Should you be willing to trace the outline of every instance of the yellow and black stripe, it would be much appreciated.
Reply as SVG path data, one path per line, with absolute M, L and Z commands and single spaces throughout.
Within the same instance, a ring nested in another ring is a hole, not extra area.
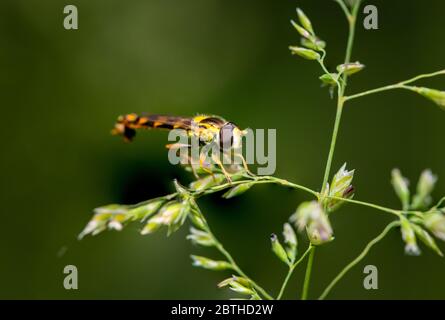
M 119 116 L 112 133 L 116 135 L 122 135 L 126 141 L 131 141 L 135 135 L 137 129 L 147 129 L 151 128 L 172 130 L 173 129 L 181 129 L 189 131 L 197 131 L 198 136 L 202 132 L 206 132 L 214 134 L 217 134 L 222 127 L 228 122 L 222 118 L 217 116 L 199 115 L 192 118 L 178 116 L 174 116 L 154 114 L 142 114 L 140 115 L 133 113 Z

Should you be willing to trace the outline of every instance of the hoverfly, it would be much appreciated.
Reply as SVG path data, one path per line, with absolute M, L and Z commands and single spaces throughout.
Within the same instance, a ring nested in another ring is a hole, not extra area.
M 234 157 L 240 159 L 245 171 L 250 174 L 247 164 L 241 152 L 242 138 L 248 131 L 239 129 L 239 127 L 233 123 L 227 121 L 221 117 L 213 115 L 198 115 L 190 118 L 186 117 L 151 114 L 139 114 L 133 113 L 119 116 L 112 132 L 115 135 L 121 135 L 128 142 L 132 141 L 136 133 L 136 129 L 165 129 L 169 130 L 182 129 L 188 137 L 192 137 L 197 138 L 201 147 L 214 143 L 220 151 L 223 157 Z M 216 156 L 212 153 L 211 159 L 212 163 L 207 162 L 207 153 L 199 153 L 199 167 L 208 173 L 212 174 L 211 165 L 217 165 L 230 183 L 231 179 L 227 170 L 234 171 L 242 170 L 240 166 L 231 164 L 229 169 L 221 161 L 219 154 Z M 165 146 L 169 149 L 179 150 L 183 148 L 192 148 L 191 144 L 174 143 Z M 187 159 L 196 178 L 199 178 L 191 158 Z

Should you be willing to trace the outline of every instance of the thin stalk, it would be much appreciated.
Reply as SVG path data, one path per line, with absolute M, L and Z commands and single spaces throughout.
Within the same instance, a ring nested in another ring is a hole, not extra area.
M 315 247 L 311 246 L 311 249 L 306 270 L 303 289 L 301 300 L 307 300 L 308 295 L 309 287 L 311 276 L 312 268 L 314 257 L 315 251 Z
M 203 221 L 205 225 L 205 230 L 211 237 L 215 244 L 216 249 L 223 255 L 232 266 L 233 270 L 243 277 L 249 280 L 252 284 L 254 288 L 268 300 L 273 300 L 273 297 L 269 294 L 259 285 L 244 273 L 240 267 L 237 264 L 231 255 L 224 247 L 222 244 L 216 237 L 211 230 L 204 216 L 195 201 L 193 205 L 200 217 Z
M 346 5 L 343 0 L 335 0 L 340 6 L 343 11 L 344 11 L 345 15 L 348 20 L 348 22 L 351 16 L 351 14 L 348 7 Z
M 385 86 L 378 88 L 366 91 L 349 96 L 345 96 L 343 100 L 348 101 L 365 96 L 391 90 L 400 89 L 413 90 L 413 87 L 407 85 L 417 81 L 421 79 L 434 77 L 437 76 L 441 75 L 445 75 L 445 70 L 435 72 L 426 74 L 419 75 L 410 79 L 394 84 Z
M 332 74 L 327 68 L 324 62 L 324 60 L 326 52 L 323 49 L 323 54 L 322 58 L 321 58 L 317 60 L 320 65 L 324 73 L 332 76 L 331 77 L 336 83 L 338 87 L 342 87 L 341 86 L 340 80 L 333 76 L 332 75 Z
M 395 210 L 371 203 L 356 200 L 350 199 L 345 199 L 340 197 L 336 197 L 330 196 L 326 198 L 333 199 L 343 201 L 345 202 L 354 204 L 368 207 L 373 208 L 377 210 L 389 213 L 394 215 L 399 216 L 401 215 L 402 211 L 398 210 Z M 407 211 L 403 211 L 405 213 L 413 213 L 408 211 Z
M 267 299 L 269 300 L 273 300 L 273 297 L 270 295 L 260 286 L 245 274 L 241 269 L 236 263 L 232 256 L 230 254 L 216 238 L 210 233 L 216 243 L 216 247 L 226 258 L 236 272 L 243 277 L 247 279 L 252 283 L 253 287 Z
M 311 194 L 316 197 L 318 197 L 319 193 L 307 187 L 287 181 L 287 180 L 282 179 L 269 176 L 264 176 L 266 177 L 259 177 L 259 179 L 254 183 L 272 183 L 277 184 L 295 189 L 304 191 Z
M 347 85 L 348 76 L 344 73 L 343 78 L 343 84 L 338 87 L 338 95 L 336 117 L 328 157 L 321 189 L 321 193 L 323 194 L 327 184 L 329 177 L 336 145 L 337 138 L 341 120 L 344 102 L 345 102 L 344 97 L 345 89 Z M 349 32 L 344 63 L 348 63 L 351 61 L 352 51 L 355 35 L 356 24 L 358 12 L 361 2 L 361 0 L 357 0 L 353 8 L 351 13 L 347 15 L 349 26 Z M 311 252 L 308 261 L 304 282 L 302 298 L 303 300 L 307 299 L 309 288 L 312 268 L 315 251 L 315 247 Z M 338 4 L 344 3 L 342 1 Z
M 379 242 L 388 234 L 390 230 L 399 225 L 399 221 L 393 221 L 385 227 L 385 229 L 375 238 L 368 243 L 362 252 L 337 275 L 332 282 L 328 285 L 319 298 L 319 300 L 325 299 L 332 289 L 346 274 L 349 271 L 363 259 L 367 255 L 371 248 Z
M 340 95 L 338 98 L 337 110 L 334 127 L 331 140 L 331 143 L 324 175 L 323 182 L 321 189 L 323 194 L 324 190 L 328 181 L 330 174 L 331 167 L 336 145 L 337 138 L 339 130 L 342 115 L 343 105 L 343 99 Z
M 289 270 L 284 281 L 282 285 L 278 297 L 277 295 L 277 300 L 279 300 L 281 299 L 287 285 L 295 269 L 305 258 L 310 252 L 312 250 L 312 246 L 310 244 L 309 247 L 307 249 L 300 258 L 300 259 L 293 264 L 289 267 Z
M 356 26 L 358 11 L 360 7 L 361 3 L 361 0 L 357 0 L 350 15 L 348 20 L 349 24 L 349 31 L 348 42 L 346 50 L 345 59 L 345 63 L 349 63 L 351 61 L 352 51 L 353 46 L 355 37 Z
M 202 196 L 211 194 L 222 191 L 226 189 L 230 188 L 236 185 L 247 183 L 258 184 L 276 184 L 295 189 L 304 191 L 312 195 L 317 198 L 320 197 L 320 193 L 307 187 L 287 181 L 287 180 L 274 177 L 270 176 L 260 176 L 262 177 L 257 177 L 253 180 L 241 180 L 228 183 L 211 188 L 207 189 L 204 191 L 193 193 L 192 191 L 191 195 L 197 198 Z M 415 211 L 410 211 L 398 210 L 367 202 L 362 201 L 331 196 L 325 196 L 328 198 L 342 201 L 343 202 L 373 208 L 377 210 L 399 216 L 401 213 L 417 215 L 421 214 L 421 212 Z M 441 202 L 445 202 L 445 197 L 444 197 Z
M 412 87 L 407 86 L 400 83 L 398 84 L 388 85 L 386 86 L 370 90 L 365 91 L 360 93 L 349 96 L 344 97 L 345 101 L 349 101 L 358 98 L 378 93 L 397 89 L 402 89 L 411 90 Z
M 434 209 L 436 209 L 440 207 L 445 201 L 445 197 L 444 197 L 440 199 L 438 203 L 434 206 Z
M 441 70 L 436 72 L 424 74 L 419 75 L 407 80 L 401 82 L 401 84 L 409 84 L 425 78 L 429 78 L 441 75 L 445 75 L 445 69 Z
M 336 116 L 330 149 L 326 166 L 325 171 L 323 182 L 321 189 L 322 193 L 328 181 L 330 172 L 338 134 L 339 127 L 340 125 L 343 107 L 345 101 L 343 95 L 344 97 L 345 88 L 347 84 L 347 75 L 345 74 L 343 79 L 345 83 L 339 87 L 339 92 L 337 104 L 337 109 Z M 360 5 L 361 0 L 358 0 L 355 5 L 351 14 L 347 15 L 349 24 L 349 31 L 348 40 L 344 62 L 345 64 L 350 62 L 352 54 L 352 50 L 354 42 L 355 33 L 357 16 Z M 337 1 L 340 5 L 344 1 Z

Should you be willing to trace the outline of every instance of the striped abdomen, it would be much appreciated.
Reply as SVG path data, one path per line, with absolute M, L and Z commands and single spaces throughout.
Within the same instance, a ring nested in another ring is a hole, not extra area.
M 119 117 L 112 132 L 113 134 L 125 136 L 124 137 L 127 141 L 131 141 L 135 134 L 136 129 L 146 128 L 174 129 L 190 130 L 191 126 L 192 119 L 183 117 L 162 115 L 152 114 L 144 114 L 138 115 L 133 113 Z

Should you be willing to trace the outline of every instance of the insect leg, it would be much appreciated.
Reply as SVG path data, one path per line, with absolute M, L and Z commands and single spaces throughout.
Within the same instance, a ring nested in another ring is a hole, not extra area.
M 230 175 L 226 170 L 224 166 L 221 162 L 221 161 L 218 156 L 219 155 L 213 154 L 212 155 L 212 159 L 220 168 L 227 180 L 231 185 L 232 181 L 232 180 Z
M 249 175 L 254 176 L 255 176 L 249 169 L 246 161 L 243 155 L 237 152 L 234 153 L 235 157 L 236 157 L 240 158 L 242 162 L 244 169 Z

